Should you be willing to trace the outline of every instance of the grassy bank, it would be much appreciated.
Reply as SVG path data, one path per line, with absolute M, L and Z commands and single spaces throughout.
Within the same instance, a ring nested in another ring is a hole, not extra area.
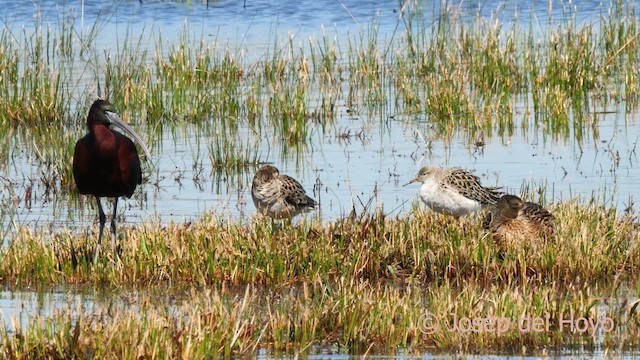
M 387 218 L 382 213 L 356 215 L 324 224 L 314 221 L 275 231 L 268 221 L 257 219 L 247 224 L 219 220 L 212 216 L 205 216 L 196 222 L 163 226 L 149 225 L 125 229 L 120 241 L 121 257 L 115 263 L 105 256 L 95 269 L 91 264 L 97 225 L 89 238 L 68 233 L 45 234 L 24 229 L 1 251 L 0 278 L 24 286 L 40 283 L 93 283 L 119 287 L 140 284 L 185 283 L 202 286 L 224 281 L 236 284 L 268 284 L 327 281 L 343 277 L 372 280 L 387 279 L 406 283 L 463 285 L 470 279 L 481 284 L 501 283 L 518 284 L 534 280 L 540 283 L 570 284 L 576 281 L 593 283 L 635 279 L 639 275 L 640 251 L 636 218 L 618 215 L 615 209 L 595 205 L 583 206 L 576 202 L 566 202 L 551 209 L 556 217 L 558 237 L 556 241 L 529 248 L 510 249 L 504 254 L 500 254 L 492 239 L 482 231 L 479 219 L 474 218 L 457 221 L 427 212 L 416 212 L 404 218 Z
M 360 214 L 324 224 L 312 221 L 278 229 L 259 217 L 246 224 L 224 221 L 208 215 L 193 223 L 164 226 L 146 225 L 127 229 L 120 240 L 121 258 L 106 253 L 95 268 L 91 264 L 94 234 L 88 238 L 67 233 L 46 235 L 25 229 L 0 254 L 0 276 L 5 283 L 21 288 L 55 284 L 82 284 L 122 292 L 163 288 L 170 301 L 155 303 L 152 296 L 133 307 L 111 305 L 108 316 L 79 312 L 76 308 L 30 324 L 14 334 L 5 333 L 5 354 L 47 354 L 52 353 L 125 357 L 201 356 L 205 354 L 255 353 L 257 349 L 292 352 L 333 345 L 351 352 L 439 351 L 501 351 L 533 353 L 550 352 L 566 348 L 618 350 L 637 345 L 640 244 L 636 220 L 611 208 L 568 202 L 550 207 L 556 217 L 557 239 L 537 247 L 512 249 L 500 255 L 492 238 L 481 230 L 477 217 L 459 221 L 418 210 L 404 218 L 387 218 L 382 214 Z M 499 334 L 488 331 L 470 331 L 462 318 L 508 318 L 512 325 Z M 524 316 L 545 320 L 544 331 L 522 331 L 518 324 Z M 422 316 L 428 312 L 438 316 L 437 328 L 429 327 Z M 602 326 L 596 332 L 576 331 L 587 325 L 589 320 Z M 567 319 L 586 319 L 572 330 Z M 602 330 L 605 319 L 616 326 Z M 454 322 L 467 331 L 454 330 Z

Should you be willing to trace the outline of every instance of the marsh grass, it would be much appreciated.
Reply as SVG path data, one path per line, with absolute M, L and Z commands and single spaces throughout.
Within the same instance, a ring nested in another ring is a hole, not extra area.
M 35 357 L 200 358 L 209 356 L 254 355 L 261 349 L 273 354 L 309 353 L 326 347 L 354 354 L 407 352 L 413 354 L 444 351 L 538 354 L 548 354 L 575 349 L 589 350 L 606 349 L 617 351 L 637 346 L 638 322 L 631 302 L 607 300 L 616 293 L 607 293 L 604 298 L 594 294 L 596 288 L 588 286 L 575 286 L 571 292 L 558 292 L 554 285 L 482 285 L 470 281 L 462 288 L 447 285 L 409 286 L 344 277 L 331 281 L 314 281 L 265 287 L 253 285 L 230 286 L 225 283 L 205 288 L 191 287 L 172 294 L 164 290 L 159 300 L 153 294 L 160 290 L 152 288 L 148 294 L 138 294 L 124 305 L 117 300 L 101 299 L 97 306 L 85 307 L 78 304 L 69 304 L 67 309 L 48 317 L 37 316 L 27 323 L 14 321 L 12 331 L 2 331 L 3 355 L 9 357 Z M 464 326 L 457 318 L 489 317 L 510 319 L 514 323 L 502 333 L 455 330 L 454 326 Z M 606 317 L 615 320 L 615 326 L 607 332 L 579 333 L 559 321 L 573 317 L 593 320 Z M 548 319 L 548 327 L 544 332 L 524 331 L 526 324 L 520 320 L 534 318 Z M 437 327 L 427 327 L 420 318 L 427 312 L 438 317 Z M 123 290 L 122 298 L 130 298 Z
M 537 354 L 576 349 L 591 351 L 598 349 L 617 351 L 638 345 L 637 291 L 640 259 L 637 219 L 633 213 L 620 213 L 598 201 L 572 201 L 546 205 L 556 216 L 557 238 L 527 248 L 499 249 L 488 234 L 481 230 L 479 216 L 457 220 L 415 207 L 413 212 L 403 217 L 389 217 L 380 211 L 355 213 L 328 223 L 303 219 L 293 225 L 276 228 L 266 219 L 257 216 L 247 223 L 229 221 L 210 213 L 191 223 L 162 225 L 148 224 L 126 228 L 119 238 L 120 257 L 106 250 L 95 267 L 92 263 L 96 234 L 78 235 L 71 232 L 43 233 L 24 228 L 0 251 L 0 279 L 18 288 L 49 286 L 85 286 L 143 293 L 135 306 L 123 306 L 116 300 L 95 312 L 79 307 L 23 323 L 14 322 L 13 329 L 2 334 L 4 356 L 95 357 L 199 357 L 211 355 L 255 354 L 259 349 L 288 354 L 317 350 L 327 345 L 348 353 L 381 353 L 437 351 L 478 351 Z M 450 330 L 459 318 L 506 317 L 514 323 L 505 333 Z M 577 332 L 559 321 L 572 316 L 595 320 L 612 318 L 615 328 L 595 333 Z M 548 328 L 544 332 L 522 331 L 515 325 L 524 317 L 548 319 Z M 438 327 L 426 332 L 422 316 L 426 311 L 439 316 Z M 154 289 L 163 289 L 164 300 L 154 300 Z M 533 189 L 524 197 L 533 199 L 541 193 Z
M 632 3 L 614 2 L 597 25 L 580 25 L 569 8 L 567 17 L 558 23 L 551 21 L 542 29 L 515 21 L 507 28 L 498 18 L 499 14 L 489 18 L 479 16 L 470 19 L 459 12 L 455 6 L 446 4 L 432 27 L 426 29 L 420 26 L 420 21 L 406 21 L 409 46 L 407 53 L 396 57 L 394 65 L 398 95 L 396 102 L 401 109 L 405 105 L 409 111 L 424 113 L 428 121 L 438 125 L 439 133 L 445 136 L 458 128 L 474 131 L 481 129 L 489 133 L 496 130 L 501 134 L 518 125 L 519 119 L 514 117 L 514 102 L 528 102 L 533 109 L 532 116 L 522 119 L 525 129 L 531 120 L 546 133 L 558 137 L 567 138 L 572 128 L 582 128 L 598 121 L 592 115 L 593 109 L 606 108 L 613 99 L 628 98 L 627 111 L 635 109 L 633 97 L 635 70 L 622 70 L 637 60 L 636 18 L 622 14 L 635 13 Z M 420 16 L 419 10 L 415 9 L 404 16 Z M 583 132 L 575 132 L 575 136 L 580 140 Z
M 90 258 L 95 236 L 87 238 L 69 233 L 45 234 L 22 228 L 14 240 L 1 250 L 0 276 L 6 281 L 27 285 L 33 282 L 95 282 L 121 286 L 132 286 L 139 283 L 186 282 L 203 286 L 221 281 L 237 284 L 273 284 L 287 282 L 329 280 L 344 276 L 371 280 L 396 279 L 412 283 L 450 283 L 460 286 L 469 278 L 488 284 L 496 281 L 515 284 L 533 278 L 540 282 L 570 283 L 576 279 L 587 279 L 591 282 L 605 281 L 614 276 L 621 279 L 631 279 L 638 274 L 639 251 L 637 225 L 631 214 L 618 214 L 615 209 L 592 203 L 584 207 L 574 201 L 550 206 L 556 218 L 557 239 L 541 246 L 539 251 L 526 253 L 516 250 L 500 262 L 497 249 L 490 236 L 480 230 L 479 219 L 471 218 L 458 222 L 432 213 L 419 211 L 401 218 L 388 218 L 379 212 L 348 217 L 324 224 L 312 220 L 274 232 L 269 222 L 255 220 L 245 225 L 208 216 L 191 223 L 167 225 L 161 228 L 152 224 L 126 229 L 119 240 L 122 252 L 119 260 L 104 256 L 96 268 L 80 259 Z M 59 269 L 53 273 L 45 269 Z

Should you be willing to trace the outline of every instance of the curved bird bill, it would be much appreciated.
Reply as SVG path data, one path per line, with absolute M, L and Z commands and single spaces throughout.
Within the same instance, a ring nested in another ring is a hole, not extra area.
M 111 123 L 117 126 L 123 130 L 139 144 L 142 148 L 148 160 L 152 160 L 149 148 L 147 146 L 140 136 L 126 123 L 121 119 L 117 113 L 107 111 L 106 114 L 109 119 Z

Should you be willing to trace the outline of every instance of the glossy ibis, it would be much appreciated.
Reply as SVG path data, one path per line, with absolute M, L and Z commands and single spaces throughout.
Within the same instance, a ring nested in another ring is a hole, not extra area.
M 96 198 L 99 211 L 100 231 L 94 254 L 94 265 L 97 261 L 100 248 L 106 217 L 101 205 L 100 197 L 114 197 L 113 217 L 111 222 L 112 244 L 113 251 L 116 234 L 116 214 L 118 197 L 122 196 L 131 197 L 137 186 L 142 180 L 140 161 L 135 145 L 130 139 L 122 134 L 111 129 L 110 125 L 115 125 L 130 135 L 135 141 L 139 143 L 148 158 L 150 158 L 149 150 L 138 134 L 120 119 L 112 104 L 104 100 L 96 100 L 91 106 L 86 121 L 89 133 L 76 142 L 73 163 L 73 171 L 76 185 L 78 190 L 81 194 L 92 195 Z

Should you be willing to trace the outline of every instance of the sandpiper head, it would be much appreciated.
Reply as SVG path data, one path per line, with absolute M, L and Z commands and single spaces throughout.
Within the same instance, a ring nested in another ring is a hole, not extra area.
M 495 206 L 502 216 L 506 218 L 515 219 L 518 215 L 519 211 L 524 207 L 524 201 L 520 198 L 514 195 L 507 194 L 500 197 Z
M 405 186 L 415 182 L 425 182 L 427 179 L 438 176 L 442 171 L 442 169 L 436 166 L 429 165 L 429 166 L 422 167 L 419 171 L 416 177 L 405 184 L 403 185 Z
M 260 185 L 271 181 L 279 176 L 279 171 L 276 167 L 269 165 L 265 165 L 258 170 L 255 175 L 253 181 L 254 185 Z

